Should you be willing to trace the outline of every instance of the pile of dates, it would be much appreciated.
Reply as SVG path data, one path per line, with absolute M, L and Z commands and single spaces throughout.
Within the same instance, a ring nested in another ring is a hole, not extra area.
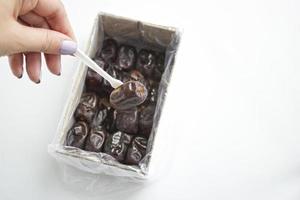
M 153 121 L 157 100 L 158 88 L 164 69 L 164 53 L 144 49 L 138 50 L 134 47 L 129 45 L 119 44 L 114 40 L 109 38 L 103 42 L 103 47 L 96 54 L 94 61 L 108 73 L 112 76 L 122 81 L 124 84 L 118 88 L 113 89 L 108 82 L 91 69 L 88 69 L 85 82 L 85 88 L 74 114 L 75 122 L 68 132 L 67 136 L 66 145 L 75 147 L 92 152 L 103 152 L 109 154 L 121 163 L 132 165 L 138 165 L 145 155 L 149 136 L 152 129 Z

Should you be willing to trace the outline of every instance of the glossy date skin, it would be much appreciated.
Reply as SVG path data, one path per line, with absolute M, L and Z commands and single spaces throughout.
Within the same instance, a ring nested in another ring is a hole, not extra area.
M 144 49 L 139 52 L 137 62 L 137 69 L 141 71 L 142 72 L 144 76 L 149 77 L 151 76 L 156 65 L 155 53 Z
M 94 71 L 90 69 L 88 69 L 87 72 L 85 84 L 88 91 L 99 93 L 101 93 L 103 89 L 102 86 L 102 84 L 103 78 L 98 74 Z
M 126 154 L 128 146 L 130 143 L 132 139 L 132 136 L 129 135 L 120 131 L 118 131 L 108 136 L 107 140 L 105 143 L 105 145 L 104 152 L 110 155 L 120 162 L 124 161 Z
M 103 109 L 99 109 L 97 113 L 95 114 L 92 125 L 94 126 L 98 126 L 103 124 L 103 123 L 106 119 L 109 113 L 109 108 L 101 108 Z
M 126 133 L 133 134 L 137 134 L 138 130 L 138 110 L 137 108 L 133 108 L 129 110 L 120 111 L 116 111 L 116 128 L 121 131 Z
M 112 39 L 107 39 L 105 40 L 104 40 L 102 49 L 100 53 L 98 54 L 104 61 L 108 62 L 112 62 L 116 59 L 117 51 L 117 47 L 118 49 L 116 41 Z
M 85 121 L 89 123 L 92 122 L 93 119 L 97 109 L 98 98 L 96 94 L 94 93 L 84 93 L 81 98 L 80 101 L 79 105 L 78 105 L 74 115 L 77 120 Z
M 87 137 L 85 146 L 85 150 L 93 152 L 101 152 L 103 148 L 105 140 L 108 134 L 105 129 L 101 126 L 96 126 L 90 130 L 90 132 Z
M 130 80 L 135 81 L 141 82 L 146 88 L 148 91 L 150 88 L 150 84 L 148 80 L 142 75 L 142 73 L 137 70 L 132 70 L 131 72 L 130 70 L 129 76 Z
M 146 138 L 137 136 L 137 137 L 134 138 L 131 144 L 128 149 L 126 156 L 126 161 L 125 159 L 126 164 L 133 165 L 138 165 L 138 164 L 145 155 L 146 153 L 147 144 L 147 140 Z
M 83 121 L 79 121 L 75 123 L 68 132 L 67 136 L 66 145 L 69 146 L 77 147 L 78 148 L 83 149 L 85 142 L 87 136 L 89 131 L 88 125 Z
M 110 95 L 110 102 L 113 107 L 117 110 L 125 110 L 133 108 L 141 104 L 146 100 L 148 93 L 148 92 L 145 86 L 141 83 L 137 81 L 129 81 L 112 91 Z
M 134 47 L 126 45 L 121 45 L 118 51 L 117 62 L 117 68 L 118 66 L 120 70 L 130 70 L 134 65 L 136 61 L 136 51 Z

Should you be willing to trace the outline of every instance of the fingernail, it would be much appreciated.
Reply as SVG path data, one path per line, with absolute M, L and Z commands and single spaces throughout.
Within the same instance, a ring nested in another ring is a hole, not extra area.
M 65 40 L 63 41 L 62 41 L 60 50 L 60 54 L 65 55 L 71 55 L 75 53 L 77 49 L 77 44 L 73 41 L 69 40 Z
M 58 69 L 56 75 L 59 76 L 61 75 L 61 62 L 59 62 L 57 68 Z
M 41 82 L 40 79 L 37 81 L 36 80 L 36 84 L 39 84 Z
M 22 74 L 17 77 L 17 78 L 21 79 L 23 75 L 24 74 Z

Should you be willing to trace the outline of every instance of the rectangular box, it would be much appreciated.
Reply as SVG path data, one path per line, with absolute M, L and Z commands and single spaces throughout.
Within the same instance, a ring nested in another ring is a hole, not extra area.
M 76 108 L 79 102 L 84 86 L 87 69 L 88 68 L 81 63 L 75 75 L 73 85 L 59 124 L 57 133 L 53 141 L 49 146 L 49 153 L 58 160 L 82 170 L 93 173 L 103 173 L 111 175 L 141 179 L 146 178 L 151 167 L 151 153 L 155 147 L 154 143 L 156 134 L 158 133 L 157 128 L 162 110 L 167 90 L 174 64 L 175 57 L 180 39 L 180 34 L 176 28 L 160 26 L 116 16 L 104 13 L 100 13 L 96 18 L 94 25 L 88 44 L 86 52 L 92 59 L 95 55 L 97 50 L 102 48 L 103 39 L 109 37 L 116 39 L 120 43 L 132 44 L 141 48 L 145 48 L 157 51 L 165 51 L 165 70 L 160 81 L 157 104 L 154 117 L 152 130 L 148 141 L 147 152 L 144 158 L 138 166 L 131 166 L 119 163 L 108 156 L 104 153 L 99 153 L 89 152 L 64 145 L 68 131 L 74 122 L 73 115 Z

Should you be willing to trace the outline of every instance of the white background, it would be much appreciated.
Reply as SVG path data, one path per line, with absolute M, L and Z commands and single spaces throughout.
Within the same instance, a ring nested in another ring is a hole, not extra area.
M 157 199 L 254 200 L 298 200 L 300 196 L 300 66 L 300 2 L 296 0 L 257 0 L 247 1 L 233 0 L 187 1 L 159 1 L 66 0 L 64 2 L 81 47 L 83 48 L 90 32 L 95 15 L 99 10 L 165 25 L 171 25 L 183 28 L 183 36 L 173 77 L 160 127 L 160 133 L 166 133 L 173 137 L 169 145 L 174 147 L 164 176 L 158 181 L 147 184 L 140 189 L 119 194 L 112 194 L 109 199 Z M 59 119 L 68 94 L 77 62 L 73 57 L 63 57 L 62 77 L 51 75 L 44 66 L 41 85 L 34 85 L 26 76 L 20 81 L 11 75 L 6 58 L 0 58 L 0 199 L 29 199 L 59 200 L 80 199 L 107 199 L 100 193 L 92 196 L 85 192 L 85 188 L 77 189 L 62 181 L 62 174 L 58 164 L 47 152 L 47 146 L 54 136 Z M 113 185 L 107 187 L 112 190 Z

